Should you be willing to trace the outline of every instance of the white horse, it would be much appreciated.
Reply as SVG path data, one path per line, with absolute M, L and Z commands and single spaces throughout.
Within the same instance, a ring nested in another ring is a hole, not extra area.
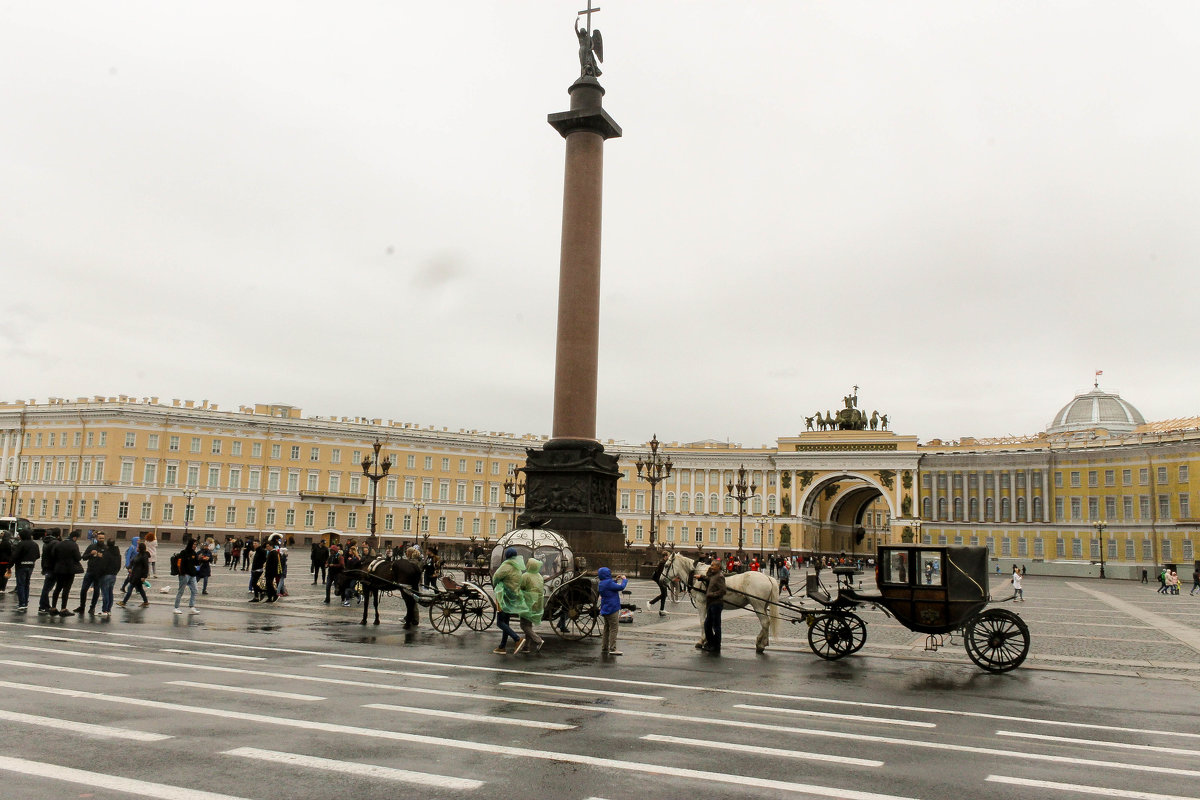
M 761 627 L 755 643 L 756 652 L 762 653 L 769 644 L 771 634 L 778 636 L 780 616 L 779 609 L 780 588 L 776 580 L 761 572 L 750 571 L 725 577 L 727 590 L 723 604 L 724 608 L 751 608 L 758 617 Z M 663 574 L 667 583 L 678 577 L 693 593 L 702 623 L 704 618 L 706 609 L 705 591 L 706 581 L 702 580 L 707 573 L 707 565 L 700 564 L 678 553 L 672 553 Z M 705 644 L 702 624 L 700 646 Z

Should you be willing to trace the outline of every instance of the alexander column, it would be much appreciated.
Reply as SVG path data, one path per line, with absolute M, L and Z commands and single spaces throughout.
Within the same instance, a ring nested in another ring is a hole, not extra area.
M 616 457 L 605 453 L 596 436 L 597 377 L 598 371 L 603 151 L 605 139 L 620 137 L 622 130 L 601 106 L 605 91 L 597 79 L 601 72 L 596 62 L 603 62 L 603 41 L 599 30 L 592 29 L 591 15 L 597 11 L 588 0 L 588 8 L 578 14 L 587 18 L 586 28 L 575 24 L 582 75 L 569 87 L 570 110 L 548 115 L 548 122 L 566 139 L 566 151 L 560 265 L 552 437 L 541 450 L 528 449 L 525 470 L 527 486 L 526 507 L 518 526 L 537 521 L 565 535 L 579 554 L 619 553 L 623 548 L 622 524 L 616 515 L 616 488 L 620 474 Z

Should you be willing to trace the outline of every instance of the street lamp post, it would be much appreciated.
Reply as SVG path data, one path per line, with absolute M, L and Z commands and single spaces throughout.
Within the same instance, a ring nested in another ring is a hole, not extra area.
M 518 507 L 517 502 L 525 493 L 526 487 L 524 479 L 519 476 L 517 470 L 510 470 L 509 476 L 505 480 L 503 485 L 505 493 L 512 501 L 512 521 L 510 530 L 516 529 Z
M 413 505 L 415 513 L 414 528 L 413 532 L 414 536 L 414 542 L 420 536 L 422 525 L 422 514 L 426 504 L 419 502 L 415 502 Z
M 1107 525 L 1102 521 L 1098 521 L 1094 524 L 1099 538 L 1100 572 L 1099 578 L 1106 579 L 1105 562 L 1105 545 L 1103 533 Z
M 746 501 L 757 494 L 757 487 L 752 480 L 747 484 L 748 474 L 743 464 L 738 468 L 736 480 L 727 483 L 727 495 L 738 502 L 739 533 L 738 538 L 738 560 L 743 560 L 745 555 L 744 550 L 744 537 L 743 528 L 744 506 Z
M 193 500 L 197 495 L 197 490 L 189 489 L 182 492 L 186 500 L 183 537 L 185 543 L 188 539 L 188 533 L 189 525 L 193 512 Z
M 16 505 L 17 495 L 20 485 L 18 482 L 9 480 L 8 483 L 10 493 L 9 508 L 9 515 L 16 517 L 17 516 Z
M 386 456 L 380 462 L 379 455 L 382 445 L 377 438 L 372 446 L 373 455 L 368 455 L 362 460 L 361 465 L 364 476 L 371 480 L 372 494 L 372 510 L 370 519 L 369 530 L 370 547 L 377 547 L 376 531 L 377 527 L 377 490 L 378 482 L 388 474 L 392 465 L 390 456 Z
M 649 544 L 650 548 L 656 548 L 656 496 L 658 483 L 670 476 L 673 466 L 669 454 L 665 459 L 660 456 L 658 449 L 660 444 L 657 439 L 655 434 L 650 443 L 650 452 L 643 460 L 640 456 L 636 464 L 638 478 L 647 481 L 651 487 L 650 521 Z

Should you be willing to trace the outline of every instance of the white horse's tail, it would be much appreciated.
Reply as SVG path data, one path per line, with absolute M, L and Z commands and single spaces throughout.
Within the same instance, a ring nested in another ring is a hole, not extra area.
M 770 618 L 770 632 L 771 636 L 777 639 L 779 635 L 779 628 L 781 616 L 779 603 L 780 599 L 780 586 L 777 580 L 771 579 L 772 586 L 768 603 Z

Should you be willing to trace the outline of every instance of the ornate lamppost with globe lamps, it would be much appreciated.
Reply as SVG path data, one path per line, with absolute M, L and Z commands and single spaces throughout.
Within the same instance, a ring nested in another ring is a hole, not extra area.
M 1101 520 L 1094 524 L 1099 540 L 1100 571 L 1099 576 L 1102 580 L 1106 578 L 1105 561 L 1105 550 L 1104 531 L 1107 527 L 1105 522 Z
M 671 474 L 673 464 L 668 454 L 664 459 L 659 453 L 659 444 L 655 433 L 650 443 L 650 453 L 644 457 L 640 457 L 636 463 L 637 477 L 649 483 L 651 487 L 649 545 L 651 549 L 656 548 L 656 507 L 657 485 Z
M 193 489 L 183 491 L 183 495 L 186 501 L 185 509 L 183 539 L 185 543 L 188 541 L 189 533 L 189 524 L 193 515 L 193 501 L 199 492 Z
M 744 506 L 746 501 L 757 494 L 757 487 L 752 479 L 747 483 L 748 473 L 743 464 L 738 469 L 736 479 L 727 483 L 727 496 L 735 500 L 738 504 L 739 529 L 738 534 L 738 555 L 739 561 L 744 561 L 745 556 L 744 547 L 744 535 L 743 528 Z
M 388 474 L 392 465 L 390 456 L 385 456 L 381 462 L 379 456 L 382 444 L 377 438 L 372 446 L 373 454 L 364 457 L 361 464 L 363 475 L 371 481 L 372 491 L 372 509 L 369 527 L 369 547 L 377 548 L 376 530 L 377 522 L 377 492 L 378 482 Z
M 503 484 L 504 491 L 506 495 L 512 502 L 512 521 L 510 530 L 516 530 L 518 506 L 517 501 L 526 493 L 526 485 L 524 479 L 519 475 L 517 470 L 510 470 L 509 476 L 506 479 Z

